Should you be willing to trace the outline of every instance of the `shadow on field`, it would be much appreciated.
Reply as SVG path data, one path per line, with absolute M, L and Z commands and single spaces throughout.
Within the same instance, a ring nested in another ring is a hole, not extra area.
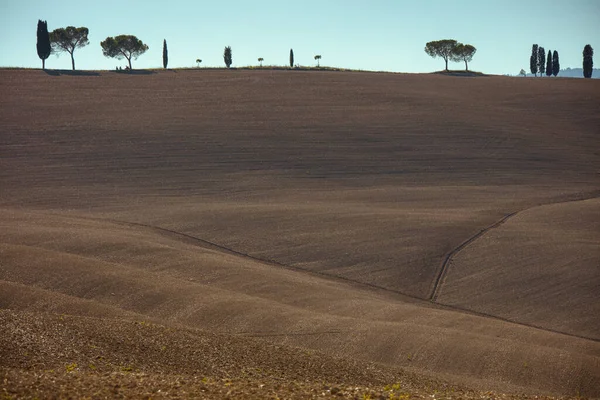
M 472 71 L 454 71 L 450 70 L 448 71 L 439 71 L 433 72 L 433 74 L 462 77 L 486 77 L 489 76 L 480 72 Z
M 92 71 L 70 70 L 44 70 L 45 73 L 52 76 L 59 76 L 63 75 L 76 76 L 100 76 L 99 72 Z
M 127 75 L 148 75 L 157 73 L 155 71 L 147 70 L 122 70 L 114 71 L 115 70 L 109 72 L 120 74 Z

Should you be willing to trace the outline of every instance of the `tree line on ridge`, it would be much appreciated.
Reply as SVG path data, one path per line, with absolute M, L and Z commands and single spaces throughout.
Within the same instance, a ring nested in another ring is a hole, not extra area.
M 88 28 L 69 26 L 48 32 L 47 21 L 38 20 L 37 31 L 37 53 L 42 62 L 42 68 L 45 69 L 45 60 L 53 53 L 67 53 L 71 56 L 72 69 L 75 70 L 75 62 L 74 53 L 76 49 L 83 48 L 89 44 L 88 36 L 89 32 Z M 132 59 L 136 59 L 150 48 L 134 35 L 119 35 L 114 37 L 108 37 L 100 43 L 104 56 L 119 59 L 126 59 L 128 63 L 128 70 L 132 69 Z M 477 50 L 473 45 L 460 43 L 452 39 L 444 39 L 426 43 L 425 51 L 429 56 L 442 58 L 445 62 L 445 71 L 448 71 L 448 61 L 465 62 L 465 71 L 469 71 L 468 64 L 473 58 Z M 559 54 L 556 50 L 547 52 L 547 58 L 544 47 L 533 44 L 530 59 L 530 71 L 534 76 L 546 74 L 546 76 L 557 76 L 560 70 Z M 593 67 L 593 48 L 589 44 L 584 47 L 583 54 L 583 74 L 585 78 L 591 78 Z M 230 68 L 233 62 L 231 47 L 226 45 L 223 56 L 226 67 Z M 163 42 L 163 69 L 168 67 L 168 54 L 166 38 Z M 294 56 L 293 49 L 290 49 L 290 67 L 294 68 Z M 313 56 L 317 63 L 317 67 L 320 67 L 321 54 Z M 258 61 L 261 67 L 265 58 L 259 57 Z M 525 71 L 521 70 L 520 75 L 526 75 Z M 197 58 L 198 67 L 202 60 Z

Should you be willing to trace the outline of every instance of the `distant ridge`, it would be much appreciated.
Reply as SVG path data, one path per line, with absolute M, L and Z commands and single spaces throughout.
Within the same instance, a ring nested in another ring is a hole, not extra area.
M 583 69 L 581 68 L 569 68 L 565 69 L 561 69 L 558 75 L 558 76 L 567 77 L 583 78 Z M 592 78 L 596 79 L 600 78 L 600 69 L 594 68 L 592 72 Z
M 581 78 L 583 78 L 583 69 L 581 68 L 568 68 L 564 69 L 561 69 L 558 75 L 558 77 Z M 599 79 L 600 77 L 600 69 L 593 68 L 592 77 L 594 79 Z M 528 77 L 533 77 L 533 75 L 531 74 L 527 74 Z

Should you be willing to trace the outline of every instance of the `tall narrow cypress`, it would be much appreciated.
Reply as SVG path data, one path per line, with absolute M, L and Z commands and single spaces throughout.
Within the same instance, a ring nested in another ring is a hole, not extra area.
M 163 65 L 164 69 L 166 69 L 168 64 L 168 55 L 167 44 L 166 39 L 164 39 L 163 44 Z
M 544 47 L 540 46 L 538 49 L 538 56 L 537 60 L 538 70 L 540 74 L 542 77 L 545 71 L 545 67 L 546 55 Z
M 590 78 L 592 77 L 593 69 L 593 48 L 588 44 L 584 47 L 583 54 L 583 74 L 585 78 Z
M 532 48 L 532 52 L 530 58 L 530 71 L 535 77 L 538 71 L 538 65 L 537 61 L 538 57 L 538 45 L 533 43 Z
M 290 53 L 289 57 L 290 67 L 293 68 L 294 66 L 294 56 L 293 49 L 290 49 Z
M 553 65 L 552 52 L 549 50 L 548 52 L 546 64 L 546 76 L 552 76 L 553 70 Z
M 552 72 L 555 77 L 559 74 L 560 68 L 559 56 L 557 51 L 556 50 L 553 52 L 552 67 Z
M 45 71 L 45 61 L 51 53 L 51 45 L 48 31 L 47 26 L 47 21 L 38 20 L 37 31 L 37 52 L 39 57 L 42 61 L 42 67 Z
M 224 50 L 224 61 L 226 65 L 227 68 L 230 68 L 232 64 L 232 50 L 230 46 L 226 46 Z

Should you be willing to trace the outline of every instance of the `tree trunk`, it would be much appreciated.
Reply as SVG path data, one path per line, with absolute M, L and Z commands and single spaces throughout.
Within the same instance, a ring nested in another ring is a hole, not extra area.
M 467 72 L 468 70 L 468 65 L 466 59 L 465 61 L 465 66 Z
M 129 59 L 128 57 L 129 67 L 129 71 L 131 74 L 132 69 L 131 60 L 131 56 Z
M 45 59 L 42 59 L 42 67 L 44 71 L 45 69 Z
M 448 71 L 448 60 L 449 59 L 445 58 L 445 71 Z
M 74 72 L 75 68 L 75 63 L 73 55 L 73 53 L 71 53 L 72 65 L 72 69 Z

